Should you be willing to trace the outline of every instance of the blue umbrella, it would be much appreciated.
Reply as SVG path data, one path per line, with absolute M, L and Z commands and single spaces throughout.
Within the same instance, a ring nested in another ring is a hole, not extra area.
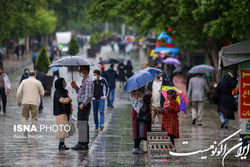
M 162 73 L 162 71 L 158 69 L 154 68 L 151 68 L 149 67 L 145 69 L 138 72 L 128 79 L 124 88 L 125 93 L 126 92 L 129 92 L 137 89 L 142 87 L 148 83 L 152 81 L 158 76 Z
M 169 53 L 179 53 L 179 48 L 165 47 L 163 47 L 159 46 L 161 47 L 156 47 L 154 51 L 154 53 L 157 53 L 163 51 L 167 51 Z

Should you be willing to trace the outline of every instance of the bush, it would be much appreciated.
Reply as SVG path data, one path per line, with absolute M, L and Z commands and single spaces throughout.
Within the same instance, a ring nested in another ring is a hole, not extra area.
M 73 35 L 71 39 L 71 40 L 68 44 L 68 49 L 69 47 L 68 52 L 71 56 L 72 55 L 76 55 L 79 51 L 79 45 L 77 40 Z
M 97 43 L 98 43 L 94 34 L 92 34 L 90 39 L 89 43 L 92 49 Z
M 47 73 L 48 72 L 50 68 L 49 65 L 51 64 L 50 61 L 49 57 L 48 57 L 46 48 L 43 46 L 39 52 L 38 56 L 35 63 L 35 67 L 39 67 L 39 70 L 45 73 L 46 75 Z

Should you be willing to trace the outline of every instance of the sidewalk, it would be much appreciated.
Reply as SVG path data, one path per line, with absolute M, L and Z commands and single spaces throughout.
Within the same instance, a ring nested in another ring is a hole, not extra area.
M 29 65 L 32 64 L 31 58 L 32 56 L 31 52 L 24 54 L 24 57 L 19 56 L 19 59 L 16 58 L 16 55 L 12 54 L 9 58 L 5 58 L 3 64 L 3 66 L 5 73 L 9 74 L 10 73 L 16 71 Z

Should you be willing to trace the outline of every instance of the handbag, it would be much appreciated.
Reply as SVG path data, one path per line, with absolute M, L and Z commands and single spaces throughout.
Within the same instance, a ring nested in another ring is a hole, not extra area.
M 151 120 L 151 112 L 149 108 L 145 102 L 144 100 L 143 103 L 143 104 L 138 114 L 137 115 L 137 120 L 139 121 L 146 122 L 150 122 Z

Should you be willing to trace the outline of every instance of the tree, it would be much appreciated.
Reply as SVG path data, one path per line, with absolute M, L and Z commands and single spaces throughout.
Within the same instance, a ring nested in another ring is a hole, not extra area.
M 37 59 L 35 63 L 35 66 L 40 68 L 38 69 L 46 74 L 49 70 L 50 69 L 49 65 L 51 64 L 50 61 L 49 57 L 48 57 L 46 48 L 43 46 L 39 52 Z
M 55 27 L 56 21 L 53 11 L 49 11 L 47 8 L 47 1 L 45 0 L 25 0 L 21 1 L 11 0 L 1 0 L 0 3 L 0 13 L 1 17 L 0 22 L 0 42 L 6 39 L 12 38 L 16 38 L 14 39 L 25 37 L 29 35 L 36 34 L 44 34 L 53 32 Z
M 71 39 L 71 40 L 68 44 L 68 49 L 69 47 L 68 53 L 71 55 L 76 55 L 79 51 L 79 45 L 77 40 L 73 35 Z
M 169 26 L 173 30 L 170 35 L 174 37 L 173 42 L 182 50 L 192 50 L 198 47 L 204 49 L 208 54 L 210 62 L 216 69 L 218 66 L 218 52 L 222 46 L 223 42 L 229 41 L 236 42 L 245 38 L 249 35 L 250 31 L 250 2 L 247 0 L 240 1 L 240 0 L 231 1 L 205 0 L 168 0 L 164 1 L 142 0 L 125 0 L 121 1 L 113 0 L 108 0 L 104 1 L 100 0 L 94 0 L 88 13 L 90 14 L 90 18 L 94 19 L 98 19 L 102 21 L 109 21 L 115 19 L 119 16 L 122 16 L 126 21 L 128 25 L 134 25 L 140 33 L 146 35 L 151 29 L 158 31 L 166 30 Z
M 90 38 L 89 43 L 92 49 L 98 42 L 96 38 L 96 35 L 94 34 L 92 34 Z

